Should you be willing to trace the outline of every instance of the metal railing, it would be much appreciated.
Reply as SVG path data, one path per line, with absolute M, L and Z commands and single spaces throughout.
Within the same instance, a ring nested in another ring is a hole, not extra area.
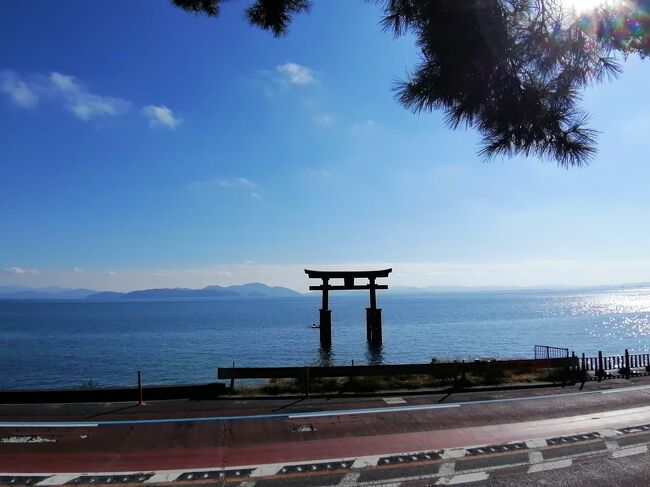
M 617 376 L 624 376 L 629 378 L 629 376 L 647 372 L 650 367 L 650 353 L 636 354 L 632 354 L 626 349 L 624 355 L 613 355 L 605 356 L 599 351 L 597 356 L 592 356 L 588 357 L 583 353 L 580 360 L 581 364 L 581 369 L 586 372 L 593 371 L 599 380 L 603 378 Z
M 534 345 L 534 353 L 535 359 L 544 359 L 561 358 L 565 358 L 569 357 L 569 349 L 551 346 L 541 345 Z

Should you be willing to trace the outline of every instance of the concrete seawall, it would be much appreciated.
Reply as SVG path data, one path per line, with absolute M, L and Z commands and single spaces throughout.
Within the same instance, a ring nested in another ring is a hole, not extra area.
M 137 387 L 122 388 L 73 389 L 47 390 L 0 390 L 0 404 L 67 403 L 139 401 L 139 393 Z M 217 397 L 225 393 L 226 389 L 225 385 L 221 383 L 210 383 L 206 384 L 154 386 L 143 387 L 143 400 L 191 399 L 205 400 Z

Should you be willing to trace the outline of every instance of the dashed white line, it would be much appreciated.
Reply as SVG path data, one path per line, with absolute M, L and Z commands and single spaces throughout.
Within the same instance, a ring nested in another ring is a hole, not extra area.
M 262 465 L 256 468 L 250 475 L 251 478 L 262 477 L 277 475 L 281 469 L 285 464 L 271 464 L 269 465 Z
M 617 431 L 613 429 L 602 429 L 604 430 L 599 430 L 597 433 L 603 438 L 612 438 L 622 434 Z
M 572 459 L 564 459 L 560 460 L 543 463 L 533 465 L 528 469 L 528 473 L 533 473 L 540 472 L 557 469 L 570 467 L 572 464 Z
M 341 480 L 338 484 L 339 486 L 344 487 L 352 487 L 358 485 L 358 480 L 361 474 L 360 472 L 356 472 L 352 471 L 354 472 L 348 472 Z
M 377 466 L 379 460 L 383 455 L 378 456 L 366 456 L 357 458 L 354 462 L 351 467 L 353 469 L 358 469 Z
M 51 486 L 62 485 L 72 480 L 81 474 L 56 474 L 49 477 L 37 483 L 36 485 L 41 486 Z
M 455 448 L 447 450 L 446 450 L 442 452 L 441 457 L 443 459 L 451 459 L 464 457 L 466 454 L 466 449 L 464 448 Z
M 455 472 L 455 462 L 446 462 L 441 465 L 439 471 L 438 470 L 438 475 L 443 476 L 452 476 Z
M 436 485 L 454 485 L 458 484 L 474 482 L 478 481 L 487 480 L 490 475 L 486 472 L 476 472 L 474 473 L 462 474 L 449 477 L 444 477 L 439 479 Z
M 529 454 L 529 462 L 532 464 L 538 464 L 543 462 L 543 455 L 541 452 L 537 451 L 530 451 Z
M 171 482 L 176 480 L 180 475 L 187 470 L 174 470 L 172 471 L 165 471 L 157 472 L 150 478 L 143 483 L 152 483 Z
M 538 439 L 533 439 L 525 441 L 526 446 L 530 449 L 540 448 L 545 447 L 547 446 L 547 442 L 546 439 L 542 438 L 536 438 Z
M 644 445 L 630 448 L 626 448 L 615 451 L 612 454 L 612 458 L 619 458 L 636 455 L 641 454 L 648 452 L 648 445 Z

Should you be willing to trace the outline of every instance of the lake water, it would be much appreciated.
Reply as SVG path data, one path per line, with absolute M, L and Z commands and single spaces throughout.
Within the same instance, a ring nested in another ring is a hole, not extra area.
M 231 366 L 302 365 L 328 362 L 338 364 L 429 362 L 433 356 L 442 359 L 471 359 L 477 357 L 532 358 L 534 344 L 555 345 L 594 355 L 600 350 L 607 354 L 621 354 L 627 347 L 631 352 L 648 352 L 650 348 L 650 289 L 627 289 L 611 291 L 564 291 L 450 293 L 422 296 L 378 296 L 379 306 L 383 308 L 383 349 L 370 351 L 366 344 L 365 320 L 366 294 L 330 297 L 330 307 L 333 311 L 333 334 L 331 355 L 326 356 L 319 351 L 319 332 L 309 326 L 317 320 L 320 298 L 316 296 L 294 298 L 119 302 L 46 302 L 10 301 L 0 302 L 0 389 L 76 387 L 91 379 L 101 386 L 134 384 L 137 369 L 142 370 L 145 383 L 182 383 L 215 381 L 217 367 Z

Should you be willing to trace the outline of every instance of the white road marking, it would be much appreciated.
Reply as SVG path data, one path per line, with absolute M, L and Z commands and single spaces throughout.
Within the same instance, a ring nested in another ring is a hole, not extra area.
M 467 483 L 485 480 L 487 480 L 489 476 L 487 472 L 476 472 L 474 473 L 462 474 L 449 477 L 444 477 L 439 479 L 436 485 L 454 485 L 463 483 Z
M 599 430 L 598 433 L 602 438 L 612 438 L 622 434 L 617 431 L 613 429 L 602 429 L 604 430 Z
M 54 439 L 45 438 L 38 436 L 10 436 L 12 437 L 7 437 L 0 439 L 0 443 L 50 443 L 57 441 Z
M 630 448 L 626 448 L 615 451 L 612 454 L 612 458 L 619 458 L 636 455 L 641 454 L 648 452 L 648 445 L 644 445 Z
M 572 459 L 565 459 L 543 463 L 533 465 L 528 469 L 528 473 L 533 473 L 556 469 L 565 468 L 572 466 Z
M 614 451 L 619 449 L 620 448 L 617 442 L 612 440 L 606 440 L 605 443 L 606 449 L 609 451 Z
M 441 458 L 443 459 L 447 459 L 460 458 L 465 456 L 466 454 L 466 449 L 464 448 L 454 448 L 452 449 L 446 450 L 441 454 Z
M 285 464 L 271 464 L 269 465 L 263 465 L 258 467 L 252 472 L 250 476 L 251 478 L 271 476 L 276 475 Z
M 160 471 L 155 473 L 151 478 L 147 479 L 144 483 L 152 483 L 171 482 L 175 480 L 182 474 L 187 470 L 172 470 L 170 471 Z
M 62 485 L 68 482 L 81 475 L 82 474 L 73 474 L 66 473 L 62 474 L 56 474 L 45 479 L 37 483 L 36 485 L 41 486 L 47 486 Z
M 627 392 L 645 390 L 650 389 L 650 386 L 635 386 L 637 387 L 632 387 L 622 388 L 623 390 L 619 392 Z M 598 391 L 602 394 L 613 394 L 618 392 L 620 391 L 617 389 L 612 389 L 610 390 Z
M 455 472 L 455 462 L 446 462 L 441 465 L 439 471 L 438 470 L 438 475 L 443 476 L 451 476 L 456 473 Z
M 408 401 L 405 400 L 401 397 L 386 397 L 381 399 L 388 404 L 404 404 Z
M 532 464 L 538 464 L 543 462 L 543 456 L 541 452 L 537 451 L 530 451 L 529 454 L 529 462 Z
M 346 487 L 352 487 L 358 485 L 358 479 L 361 474 L 360 472 L 356 472 L 352 471 L 354 472 L 348 472 L 341 480 L 338 484 L 339 486 Z
M 386 455 L 378 455 L 376 456 L 366 456 L 357 458 L 354 462 L 351 467 L 353 469 L 359 469 L 369 467 L 377 466 L 379 459 Z
M 525 441 L 526 446 L 530 449 L 542 448 L 547 446 L 547 442 L 546 439 L 542 438 L 536 438 L 538 439 L 533 439 Z
M 314 412 L 298 413 L 288 416 L 289 419 L 294 419 L 316 417 L 339 416 L 349 415 L 372 414 L 390 413 L 439 409 L 461 407 L 461 404 L 457 403 L 452 404 L 441 404 L 417 406 L 400 406 L 376 408 L 372 408 L 348 410 L 331 410 Z

